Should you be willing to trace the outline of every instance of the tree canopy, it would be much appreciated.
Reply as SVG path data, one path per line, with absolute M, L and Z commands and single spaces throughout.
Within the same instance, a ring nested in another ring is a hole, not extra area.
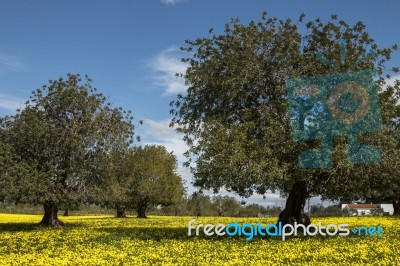
M 128 173 L 130 176 L 130 180 L 128 184 L 129 188 L 127 193 L 130 200 L 139 217 L 146 218 L 146 209 L 152 205 L 162 205 L 166 206 L 180 202 L 185 193 L 182 179 L 177 172 L 177 163 L 176 156 L 168 152 L 164 146 L 152 145 L 147 145 L 143 147 L 138 147 L 132 150 L 132 154 L 128 157 L 127 164 Z
M 187 164 L 193 172 L 196 186 L 217 191 L 222 187 L 243 196 L 248 196 L 254 193 L 264 194 L 269 189 L 290 193 L 282 222 L 307 221 L 301 218 L 306 197 L 312 194 L 331 199 L 366 197 L 374 193 L 383 193 L 387 186 L 383 185 L 394 181 L 399 184 L 399 171 L 391 172 L 397 163 L 399 147 L 398 128 L 393 126 L 393 120 L 399 118 L 399 83 L 386 89 L 385 82 L 386 74 L 399 69 L 386 69 L 386 64 L 396 46 L 380 49 L 361 21 L 351 26 L 333 14 L 331 21 L 324 22 L 320 19 L 304 23 L 304 14 L 297 22 L 268 17 L 265 12 L 259 22 L 252 21 L 247 25 L 241 24 L 237 18 L 226 24 L 224 34 L 215 34 L 211 29 L 208 37 L 188 40 L 182 50 L 190 54 L 182 60 L 190 65 L 185 73 L 181 73 L 188 85 L 187 94 L 180 95 L 171 103 L 172 125 L 184 134 L 184 139 L 189 147 Z M 294 141 L 291 132 L 286 81 L 289 79 L 343 73 L 349 71 L 361 71 L 369 68 L 375 72 L 374 80 L 379 92 L 379 100 L 382 118 L 382 130 L 377 133 L 364 133 L 358 138 L 361 143 L 376 146 L 383 152 L 380 164 L 351 164 L 347 160 L 348 147 L 345 136 L 333 138 L 333 167 L 323 169 L 310 169 L 298 167 L 298 156 L 303 150 L 319 148 L 320 140 Z M 344 60 L 339 40 L 345 41 L 346 55 Z M 321 60 L 321 55 L 328 60 Z
M 104 173 L 105 177 L 102 183 L 97 186 L 99 192 L 95 201 L 107 207 L 117 208 L 117 217 L 126 217 L 126 209 L 133 209 L 137 211 L 139 218 L 146 218 L 146 209 L 159 205 L 166 206 L 180 202 L 183 197 L 185 192 L 182 179 L 177 173 L 177 164 L 176 157 L 172 154 L 168 152 L 164 146 L 154 145 L 146 145 L 143 147 L 139 146 L 130 148 L 122 151 L 118 151 L 108 154 L 104 159 L 103 165 L 107 165 L 106 169 L 99 168 L 98 170 Z

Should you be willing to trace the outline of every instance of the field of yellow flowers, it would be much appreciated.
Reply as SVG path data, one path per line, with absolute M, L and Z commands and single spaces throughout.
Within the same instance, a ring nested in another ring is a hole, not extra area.
M 352 235 L 345 237 L 338 236 L 328 237 L 317 236 L 313 237 L 289 237 L 285 242 L 278 237 L 257 237 L 248 242 L 242 237 L 188 237 L 188 222 L 194 217 L 151 217 L 147 219 L 129 218 L 122 219 L 106 216 L 79 216 L 61 217 L 65 224 L 63 228 L 43 228 L 37 225 L 42 217 L 34 215 L 0 214 L 0 265 L 400 265 L 400 218 L 390 217 L 357 217 L 313 218 L 312 223 L 333 224 L 347 223 L 351 226 L 372 225 L 379 225 L 384 228 L 384 236 L 358 236 Z M 277 218 L 240 218 L 196 217 L 196 223 L 227 224 L 237 221 L 241 223 L 275 223 Z

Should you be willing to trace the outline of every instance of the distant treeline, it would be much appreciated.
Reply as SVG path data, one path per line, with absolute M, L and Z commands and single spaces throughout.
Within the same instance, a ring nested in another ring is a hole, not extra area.
M 182 216 L 215 216 L 238 217 L 268 217 L 273 216 L 277 217 L 282 210 L 281 206 L 264 206 L 257 204 L 245 204 L 245 202 L 240 202 L 233 197 L 225 196 L 215 196 L 211 197 L 200 193 L 193 193 L 192 195 L 183 199 L 179 203 L 167 206 L 158 206 L 154 205 L 150 207 L 148 211 L 149 215 Z M 111 207 L 95 205 L 96 204 L 81 204 L 73 209 L 60 209 L 60 215 L 115 215 L 115 209 Z M 21 204 L 16 205 L 12 204 L 2 203 L 0 206 L 0 212 L 5 213 L 37 214 L 41 214 L 43 210 L 41 205 Z M 136 211 L 132 209 L 127 209 L 125 214 L 132 216 L 136 216 Z

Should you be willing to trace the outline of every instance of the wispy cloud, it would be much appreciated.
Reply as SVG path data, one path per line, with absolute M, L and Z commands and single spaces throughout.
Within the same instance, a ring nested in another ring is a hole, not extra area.
M 17 110 L 15 109 L 20 109 L 24 107 L 25 103 L 23 100 L 14 96 L 6 94 L 1 94 L 0 92 L 0 109 L 4 109 L 8 112 L 14 112 Z
M 165 94 L 175 95 L 179 93 L 184 93 L 186 90 L 184 79 L 176 76 L 177 73 L 185 74 L 187 67 L 186 63 L 182 63 L 178 53 L 179 49 L 175 47 L 170 47 L 151 59 L 149 61 L 149 66 L 154 73 L 154 79 L 157 84 L 165 88 Z
M 169 5 L 173 5 L 178 3 L 188 1 L 186 0 L 161 0 L 161 3 Z
M 151 144 L 164 145 L 168 151 L 173 152 L 177 157 L 180 162 L 184 162 L 185 158 L 183 154 L 187 149 L 186 145 L 182 138 L 182 134 L 180 134 L 173 128 L 169 127 L 170 120 L 158 120 L 158 121 L 150 119 L 144 119 L 143 123 L 144 131 L 143 140 L 143 144 Z
M 11 71 L 19 71 L 23 70 L 25 66 L 22 61 L 20 57 L 6 54 L 0 53 L 0 72 Z
M 177 158 L 178 162 L 178 172 L 181 176 L 189 188 L 190 193 L 194 191 L 194 188 L 190 184 L 192 181 L 192 175 L 187 167 L 183 167 L 183 163 L 186 159 L 183 154 L 186 152 L 187 148 L 182 138 L 182 135 L 176 132 L 174 128 L 169 127 L 169 120 L 160 120 L 144 119 L 143 124 L 143 134 L 141 134 L 142 142 L 143 145 L 153 144 L 165 146 L 168 151 L 173 153 Z

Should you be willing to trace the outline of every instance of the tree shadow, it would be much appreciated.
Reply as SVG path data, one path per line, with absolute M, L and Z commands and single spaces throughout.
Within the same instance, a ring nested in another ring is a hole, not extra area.
M 227 236 L 229 235 L 220 236 L 216 235 L 208 236 L 201 231 L 197 237 L 192 229 L 190 237 L 188 234 L 188 227 L 119 227 L 115 227 L 105 227 L 95 228 L 96 231 L 106 233 L 101 236 L 92 238 L 93 241 L 99 241 L 104 243 L 115 240 L 115 238 L 126 238 L 134 240 L 157 241 L 168 240 L 191 241 L 195 239 L 211 241 L 237 241 L 241 242 L 262 241 L 267 241 L 282 242 L 281 237 L 262 236 L 255 236 L 251 241 L 247 241 L 245 236 Z
M 127 238 L 145 240 L 149 240 L 160 241 L 163 239 L 170 239 L 183 240 L 192 238 L 188 234 L 188 229 L 184 227 L 169 228 L 151 227 L 103 227 L 105 228 L 99 227 L 101 228 L 95 228 L 96 231 L 105 232 L 104 236 L 98 237 L 101 242 L 107 239 L 105 238 L 115 239 L 115 237 Z
M 7 223 L 0 223 L 0 232 L 20 232 L 35 231 L 39 230 L 64 229 L 70 229 L 84 226 L 84 224 L 78 222 L 66 223 L 62 226 L 54 227 L 44 226 L 39 224 L 39 223 L 26 222 L 20 223 L 22 222 L 16 222 L 14 223 L 11 222 Z
M 27 223 L 0 223 L 0 231 L 4 232 L 8 232 L 27 231 L 32 231 L 36 230 L 41 227 L 38 223 L 29 223 L 25 222 Z
M 92 220 L 90 221 L 97 220 L 106 220 L 123 219 L 127 219 L 125 218 L 118 218 L 115 216 L 103 216 L 105 217 L 99 216 L 100 217 L 93 216 L 87 217 L 89 216 L 74 216 L 70 215 L 72 216 L 65 216 L 67 217 L 61 216 L 57 217 L 62 221 L 68 223 L 69 221 L 73 221 L 77 220 L 81 221 L 82 219 L 87 220 Z

